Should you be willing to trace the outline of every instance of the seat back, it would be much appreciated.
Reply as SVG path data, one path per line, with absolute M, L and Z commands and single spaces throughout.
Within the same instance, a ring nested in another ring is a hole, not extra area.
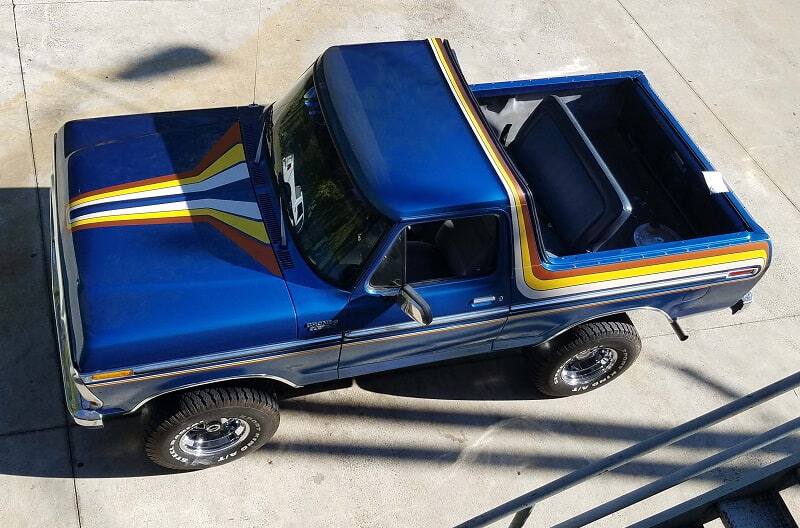
M 497 247 L 497 235 L 498 231 L 497 218 L 491 215 L 456 219 L 444 222 L 438 231 L 435 238 L 436 246 L 446 261 L 455 277 L 468 277 L 481 275 L 489 272 L 494 269 Z
M 550 95 L 545 98 L 523 124 L 508 150 L 512 159 L 531 190 L 537 210 L 542 210 L 559 238 L 564 250 L 573 254 L 599 250 L 631 215 L 631 203 L 569 109 L 558 97 Z

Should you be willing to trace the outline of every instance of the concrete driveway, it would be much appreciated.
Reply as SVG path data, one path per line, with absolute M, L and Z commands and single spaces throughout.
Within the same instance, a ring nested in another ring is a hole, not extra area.
M 214 523 L 235 526 L 448 526 L 589 462 L 684 421 L 797 370 L 799 361 L 800 183 L 800 97 L 800 6 L 794 0 L 698 0 L 438 1 L 280 2 L 276 1 L 0 0 L 0 419 L 0 516 L 7 526 L 88 527 L 195 526 Z M 517 357 L 470 362 L 358 379 L 351 385 L 284 401 L 281 428 L 272 443 L 245 461 L 192 474 L 165 474 L 143 458 L 136 417 L 115 421 L 99 432 L 69 425 L 65 415 L 51 326 L 46 278 L 47 234 L 41 223 L 50 179 L 52 134 L 65 120 L 111 114 L 271 102 L 328 46 L 339 43 L 420 38 L 432 35 L 450 38 L 470 82 L 635 69 L 644 70 L 658 92 L 776 242 L 773 267 L 757 288 L 754 308 L 733 318 L 724 312 L 685 321 L 692 338 L 680 344 L 658 316 L 638 318 L 646 352 L 622 379 L 592 394 L 568 400 L 540 400 L 528 384 Z M 791 392 L 762 408 L 551 500 L 535 510 L 533 527 L 553 523 L 798 414 L 798 396 Z M 800 440 L 793 437 L 607 520 L 604 525 L 619 527 L 798 448 Z

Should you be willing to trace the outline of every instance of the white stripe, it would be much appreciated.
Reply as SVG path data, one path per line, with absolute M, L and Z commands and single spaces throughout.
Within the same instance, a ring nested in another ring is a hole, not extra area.
M 206 191 L 248 178 L 249 174 L 245 163 L 241 162 L 205 180 L 187 185 L 178 185 L 157 189 L 148 190 L 108 197 L 100 198 L 72 206 L 70 212 L 77 209 L 88 206 L 130 200 L 184 194 Z
M 481 138 L 481 133 L 470 117 L 471 112 L 462 102 L 457 89 L 451 81 L 446 64 L 442 62 L 437 52 L 437 45 L 432 37 L 429 41 L 433 51 L 434 56 L 453 95 L 467 122 L 475 135 L 475 138 L 487 157 L 488 160 L 495 170 L 498 178 L 505 189 L 510 201 L 510 210 L 512 217 L 512 230 L 514 245 L 515 277 L 517 286 L 521 293 L 527 297 L 534 298 L 538 297 L 539 291 L 531 289 L 527 284 L 524 277 L 520 240 L 520 232 L 519 227 L 520 221 L 515 204 L 515 193 L 501 174 L 503 170 L 495 160 L 488 147 Z
M 672 285 L 693 282 L 704 276 L 712 274 L 720 274 L 723 279 L 726 273 L 733 270 L 750 266 L 765 266 L 765 259 L 758 258 L 713 265 L 696 267 L 684 270 L 656 273 L 635 277 L 602 281 L 574 286 L 557 288 L 550 290 L 534 290 L 530 298 L 541 299 L 582 294 L 601 291 L 594 296 L 616 293 L 609 290 L 622 289 L 629 291 L 635 291 L 641 289 L 649 289 L 666 285 Z
M 202 199 L 200 200 L 171 202 L 167 203 L 100 211 L 79 216 L 71 220 L 72 223 L 87 219 L 102 217 L 132 214 L 200 209 L 207 208 L 225 212 L 257 220 L 261 220 L 261 216 L 257 204 L 250 202 L 210 199 Z

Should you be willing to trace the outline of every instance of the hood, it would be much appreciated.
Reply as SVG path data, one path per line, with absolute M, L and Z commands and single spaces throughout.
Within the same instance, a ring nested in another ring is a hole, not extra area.
M 217 110 L 203 116 L 202 111 L 69 122 L 60 134 L 61 149 L 70 153 L 57 163 L 58 210 L 72 318 L 73 355 L 81 373 L 180 359 L 197 355 L 248 349 L 296 339 L 296 322 L 294 309 L 256 199 L 241 129 L 235 113 Z

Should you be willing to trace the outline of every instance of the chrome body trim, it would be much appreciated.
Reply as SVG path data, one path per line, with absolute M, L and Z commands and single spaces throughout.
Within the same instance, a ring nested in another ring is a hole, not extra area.
M 356 341 L 343 342 L 343 347 L 349 347 L 370 344 L 377 342 L 397 339 L 417 337 L 423 335 L 441 332 L 461 329 L 469 327 L 478 326 L 489 324 L 495 324 L 506 320 L 506 317 L 470 322 L 448 326 L 432 328 L 417 325 L 421 330 L 417 332 L 412 332 L 401 334 L 384 336 Z
M 315 350 L 321 350 L 339 346 L 340 334 L 318 338 L 279 343 L 271 345 L 239 349 L 223 352 L 195 356 L 188 358 L 135 365 L 127 368 L 133 370 L 136 375 L 142 374 L 159 373 L 171 370 L 197 366 L 198 368 L 188 370 L 207 370 L 211 367 L 224 368 L 226 361 L 230 361 L 230 367 L 240 364 L 239 359 L 246 363 L 276 359 L 301 352 L 309 352 Z M 88 372 L 82 375 L 84 381 L 93 386 L 98 385 L 103 382 L 91 382 L 91 376 L 105 372 L 105 371 Z M 321 344 L 331 342 L 330 346 L 321 347 L 310 350 L 300 348 L 309 345 Z M 274 352 L 279 353 L 271 356 L 254 358 L 253 356 L 268 354 Z M 283 350 L 289 351 L 280 355 Z M 216 365 L 207 365 L 212 363 Z
M 337 339 L 337 345 L 300 350 L 268 356 L 251 357 L 237 361 L 204 365 L 193 368 L 152 373 L 148 374 L 138 375 L 134 368 L 134 375 L 125 377 L 94 382 L 90 383 L 89 386 L 94 387 L 101 387 L 139 381 L 178 376 L 223 369 L 287 358 L 289 357 L 320 352 L 327 350 L 340 348 L 340 344 Z M 203 383 L 212 383 L 220 380 L 209 380 Z M 243 377 L 259 377 L 255 375 L 249 376 L 241 376 Z M 290 382 L 291 385 L 296 385 Z
M 445 316 L 435 317 L 429 326 L 435 326 L 459 323 L 463 321 L 468 321 L 484 317 L 490 317 L 502 314 L 507 314 L 510 309 L 507 307 L 497 308 L 472 312 L 467 312 Z M 373 335 L 413 329 L 423 329 L 427 326 L 411 321 L 378 327 L 375 327 L 347 332 L 343 335 L 346 339 L 351 338 L 367 337 Z
M 103 404 L 86 386 L 73 365 L 70 344 L 66 311 L 66 303 L 62 291 L 63 279 L 57 210 L 56 187 L 56 179 L 54 176 L 50 192 L 50 210 L 51 246 L 50 259 L 51 289 L 56 339 L 59 355 L 66 402 L 67 407 L 76 424 L 88 427 L 103 427 L 103 417 L 99 410 Z
M 615 303 L 684 292 L 705 288 L 727 285 L 752 279 L 754 277 L 747 277 L 745 278 L 730 279 L 723 282 L 695 285 L 681 288 L 677 288 L 664 291 L 652 292 L 643 294 L 605 300 L 584 304 L 561 307 L 544 310 L 534 310 L 541 304 L 535 303 L 528 303 L 520 305 L 512 305 L 509 320 L 513 320 L 522 317 L 526 317 L 535 314 L 544 314 L 579 309 L 588 307 Z M 652 309 L 664 312 L 659 309 L 646 306 L 617 311 L 617 313 L 642 309 Z M 719 309 L 707 311 L 716 311 L 726 309 L 724 308 L 717 308 Z

